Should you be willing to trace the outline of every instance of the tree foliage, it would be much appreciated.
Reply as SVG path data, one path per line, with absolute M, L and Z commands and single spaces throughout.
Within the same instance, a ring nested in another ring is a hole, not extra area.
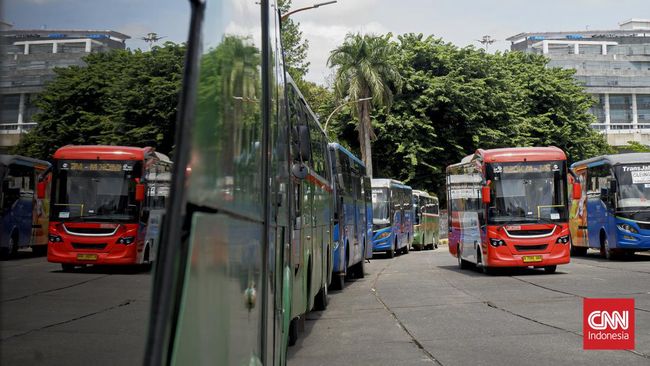
M 287 70 L 294 80 L 302 80 L 308 71 L 310 63 L 306 59 L 309 46 L 308 40 L 304 39 L 302 31 L 300 29 L 300 23 L 295 21 L 290 17 L 282 22 L 282 26 L 281 37 L 284 54 L 284 59 Z M 292 0 L 278 0 L 278 9 L 281 14 L 285 14 L 291 11 Z
M 384 36 L 353 34 L 347 34 L 343 44 L 332 51 L 328 60 L 328 65 L 336 68 L 334 91 L 340 99 L 348 98 L 354 105 L 353 110 L 358 119 L 359 140 L 362 159 L 365 163 L 368 175 L 373 176 L 373 169 L 371 147 L 371 142 L 375 137 L 370 117 L 373 107 L 380 107 L 389 108 L 393 101 L 394 91 L 399 91 L 402 84 L 402 79 L 393 61 L 396 51 L 396 44 L 390 41 L 391 33 Z
M 26 135 L 15 149 L 14 153 L 45 159 L 51 156 L 56 149 L 67 144 L 95 144 L 141 146 L 152 146 L 164 153 L 169 153 L 173 148 L 174 129 L 185 49 L 184 45 L 167 42 L 163 47 L 155 47 L 149 52 L 125 50 L 117 50 L 105 53 L 94 53 L 85 57 L 86 66 L 77 66 L 55 69 L 56 77 L 39 96 L 37 102 L 40 112 L 34 117 L 38 124 L 30 133 Z
M 376 163 L 376 177 L 393 177 L 404 181 L 416 188 L 436 192 L 444 201 L 445 191 L 445 167 L 480 148 L 486 149 L 503 147 L 544 146 L 555 145 L 566 151 L 571 162 L 610 151 L 602 135 L 589 127 L 594 117 L 587 112 L 594 101 L 573 78 L 573 71 L 547 67 L 547 59 L 541 56 L 516 52 L 489 54 L 471 47 L 459 48 L 431 36 L 425 37 L 420 34 L 406 34 L 399 37 L 399 50 L 395 61 L 404 81 L 402 92 L 396 96 L 390 113 L 385 108 L 376 110 L 372 115 L 373 125 L 379 138 L 373 143 L 373 157 Z

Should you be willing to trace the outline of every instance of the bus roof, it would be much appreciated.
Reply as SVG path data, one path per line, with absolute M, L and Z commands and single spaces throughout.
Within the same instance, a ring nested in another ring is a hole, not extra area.
M 11 165 L 13 163 L 22 165 L 33 166 L 42 165 L 46 167 L 50 167 L 50 163 L 46 161 L 32 158 L 18 155 L 0 155 L 0 164 L 7 166 Z
M 460 163 L 451 165 L 447 168 L 463 165 L 475 160 L 478 160 L 485 163 L 502 162 L 546 161 L 553 160 L 566 160 L 566 154 L 560 149 L 553 146 L 547 147 L 525 147 L 505 148 L 491 149 L 487 150 L 479 149 L 473 154 L 463 158 Z
M 613 166 L 623 164 L 650 163 L 650 153 L 623 153 L 625 154 L 602 155 L 576 162 L 571 165 L 571 168 L 575 168 L 581 166 L 586 166 L 588 167 L 601 165 L 606 163 Z
M 376 188 L 389 188 L 391 185 L 396 186 L 403 188 L 412 189 L 410 186 L 406 185 L 402 182 L 393 179 L 377 178 L 373 178 L 371 181 L 371 187 Z
M 153 153 L 154 149 L 151 147 L 146 147 L 142 148 L 138 147 L 110 146 L 104 145 L 70 145 L 59 148 L 55 153 L 53 158 L 57 159 L 87 159 L 110 160 L 144 160 L 146 156 Z
M 365 164 L 358 158 L 348 150 L 342 146 L 338 143 L 334 142 L 328 144 L 329 148 L 336 149 L 341 151 L 351 158 L 356 162 L 361 165 L 365 168 Z
M 430 195 L 428 192 L 420 190 L 414 190 L 416 189 L 412 190 L 412 194 L 418 196 L 422 196 L 431 198 L 435 198 L 435 196 Z

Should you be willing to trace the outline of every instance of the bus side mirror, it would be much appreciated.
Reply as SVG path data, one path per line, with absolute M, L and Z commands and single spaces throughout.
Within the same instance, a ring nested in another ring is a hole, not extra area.
M 489 204 L 491 201 L 491 193 L 489 185 L 486 185 L 481 188 L 482 198 L 482 202 L 485 204 Z
M 46 194 L 46 182 L 42 181 L 37 183 L 37 198 L 40 199 L 44 199 Z
M 298 128 L 299 145 L 298 148 L 300 157 L 302 161 L 310 161 L 311 157 L 310 138 L 309 130 L 308 126 L 300 125 Z
M 573 191 L 572 192 L 572 198 L 575 200 L 579 200 L 581 197 L 582 192 L 582 188 L 580 183 L 575 182 L 572 186 Z
M 141 202 L 145 200 L 145 190 L 146 188 L 144 184 L 140 183 L 137 183 L 135 189 L 135 200 L 139 202 Z

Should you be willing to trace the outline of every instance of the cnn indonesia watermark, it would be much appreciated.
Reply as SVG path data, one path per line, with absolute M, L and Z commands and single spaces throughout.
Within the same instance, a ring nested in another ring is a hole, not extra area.
M 583 302 L 583 348 L 586 350 L 633 350 L 635 347 L 634 327 L 635 329 L 634 298 L 615 299 L 607 298 L 585 298 Z

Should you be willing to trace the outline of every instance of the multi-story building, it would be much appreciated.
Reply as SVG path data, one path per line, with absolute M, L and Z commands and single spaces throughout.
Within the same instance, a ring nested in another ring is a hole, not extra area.
M 511 50 L 542 54 L 550 58 L 549 67 L 558 67 L 576 69 L 575 77 L 585 86 L 586 91 L 594 96 L 596 103 L 591 110 L 597 120 L 591 127 L 605 133 L 610 145 L 622 146 L 633 140 L 650 146 L 650 19 L 631 19 L 619 24 L 619 29 L 611 30 L 594 30 L 557 32 L 520 33 L 507 39 L 511 44 Z
M 83 57 L 91 53 L 125 48 L 125 41 L 131 37 L 115 31 L 85 30 L 15 30 L 4 22 L 0 35 L 0 48 L 2 52 L 0 64 L 0 152 L 5 152 L 10 147 L 19 143 L 21 135 L 35 126 L 33 116 L 38 111 L 34 103 L 37 95 L 55 75 L 53 68 L 75 65 L 83 65 Z

